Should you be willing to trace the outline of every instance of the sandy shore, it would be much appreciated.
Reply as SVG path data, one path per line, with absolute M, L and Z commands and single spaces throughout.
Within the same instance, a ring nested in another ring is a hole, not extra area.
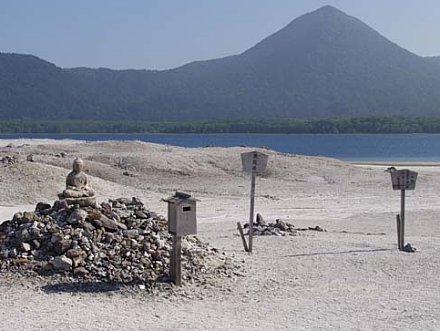
M 250 256 L 244 253 L 236 229 L 236 221 L 244 222 L 248 219 L 250 179 L 241 172 L 240 154 L 247 148 L 205 148 L 189 149 L 137 142 L 96 142 L 19 140 L 15 141 L 0 141 L 0 159 L 8 155 L 15 160 L 12 164 L 0 163 L 0 220 L 10 218 L 17 210 L 27 210 L 40 201 L 52 203 L 62 188 L 74 157 L 81 156 L 100 202 L 109 198 L 137 196 L 152 210 L 163 214 L 167 211 L 161 199 L 177 190 L 191 193 L 198 200 L 199 237 L 229 254 L 233 254 L 245 260 L 246 277 L 237 278 L 234 291 L 222 291 L 218 288 L 204 290 L 204 298 L 178 297 L 171 299 L 148 297 L 144 300 L 115 293 L 74 293 L 46 291 L 39 282 L 17 281 L 0 278 L 0 309 L 1 329 L 43 330 L 226 330 L 440 330 L 440 236 L 439 219 L 440 169 L 439 165 L 411 165 L 419 174 L 416 190 L 407 193 L 407 241 L 417 248 L 416 254 L 403 253 L 396 250 L 395 217 L 400 207 L 400 193 L 392 190 L 389 174 L 384 173 L 385 165 L 348 164 L 334 159 L 308 157 L 265 151 L 270 157 L 267 173 L 257 180 L 256 210 L 269 222 L 279 218 L 302 227 L 319 225 L 328 232 L 308 232 L 296 237 L 258 237 L 254 243 L 255 252 Z M 28 154 L 33 154 L 34 162 L 26 162 Z

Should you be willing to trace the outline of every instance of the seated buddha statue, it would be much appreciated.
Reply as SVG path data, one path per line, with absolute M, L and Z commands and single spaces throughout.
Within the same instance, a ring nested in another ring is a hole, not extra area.
M 73 162 L 73 170 L 67 175 L 66 180 L 66 188 L 59 197 L 66 200 L 68 204 L 78 204 L 82 206 L 94 205 L 96 201 L 95 198 L 95 191 L 88 186 L 88 180 L 86 175 L 83 171 L 83 160 L 77 157 Z

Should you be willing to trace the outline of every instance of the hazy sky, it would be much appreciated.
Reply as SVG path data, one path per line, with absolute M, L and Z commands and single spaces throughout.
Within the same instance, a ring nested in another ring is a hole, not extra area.
M 175 67 L 196 60 L 209 59 L 240 53 L 281 28 L 297 17 L 327 4 L 332 5 L 362 20 L 392 41 L 419 55 L 440 55 L 440 0 L 336 0 L 330 1 L 308 0 L 117 0 L 0 0 L 0 52 L 33 54 L 62 67 L 75 67 L 79 66 L 96 67 L 161 69 Z

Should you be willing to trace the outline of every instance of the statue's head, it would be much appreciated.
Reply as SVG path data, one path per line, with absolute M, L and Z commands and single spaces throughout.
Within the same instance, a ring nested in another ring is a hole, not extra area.
M 73 170 L 77 172 L 79 172 L 83 170 L 83 160 L 79 158 L 75 158 L 77 159 L 74 159 L 73 164 Z

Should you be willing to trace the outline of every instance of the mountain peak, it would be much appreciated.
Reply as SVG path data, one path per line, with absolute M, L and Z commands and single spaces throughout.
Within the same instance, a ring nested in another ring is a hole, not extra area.
M 313 19 L 314 16 L 317 19 L 350 19 L 354 19 L 351 16 L 339 9 L 330 5 L 326 5 L 324 6 L 319 8 L 315 10 L 305 14 L 293 20 L 293 22 L 298 21 L 296 20 L 306 18 L 309 19 Z
M 314 24 L 318 22 L 324 23 L 326 22 L 332 24 L 336 21 L 348 23 L 349 22 L 353 23 L 355 22 L 364 24 L 359 20 L 351 16 L 335 7 L 328 5 L 326 5 L 315 10 L 311 12 L 305 14 L 293 20 L 291 24 L 295 22 L 303 20 L 310 21 Z
M 346 14 L 337 8 L 330 5 L 326 5 L 324 6 L 323 6 L 314 11 L 314 13 L 320 13 L 318 12 L 325 13 L 341 13 Z
M 383 40 L 383 37 L 377 38 L 379 34 L 363 22 L 330 5 L 326 5 L 316 10 L 301 16 L 293 20 L 286 26 L 243 53 L 250 56 L 254 53 L 258 53 L 264 57 L 269 58 L 275 58 L 282 53 L 286 56 L 290 56 L 297 51 L 302 53 L 313 52 L 317 49 L 323 49 L 325 44 L 331 49 L 335 49 L 337 43 L 343 48 L 346 46 L 357 47 L 360 40 L 364 41 L 369 40 L 377 41 L 378 39 Z

